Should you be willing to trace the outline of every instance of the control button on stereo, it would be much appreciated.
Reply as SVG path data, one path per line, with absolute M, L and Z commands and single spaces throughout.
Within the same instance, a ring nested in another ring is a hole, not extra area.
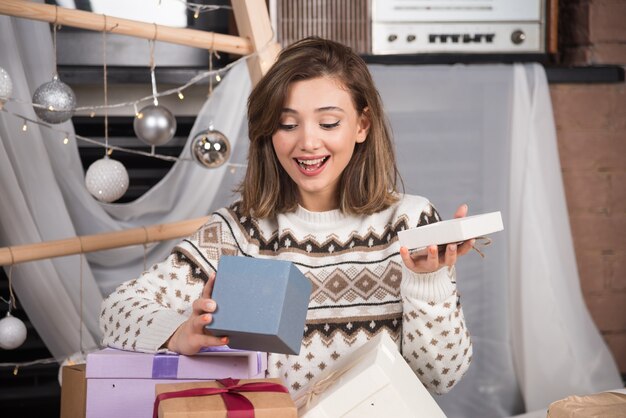
M 397 35 L 393 34 L 392 34 L 388 36 L 388 41 L 391 42 L 395 42 L 393 41 L 397 40 Z
M 406 39 L 407 42 L 411 42 L 415 41 L 416 37 L 417 36 L 410 34 L 412 35 L 408 35 Z
M 526 36 L 524 32 L 520 30 L 515 30 L 511 35 L 511 41 L 515 44 L 519 44 L 523 43 L 526 38 Z

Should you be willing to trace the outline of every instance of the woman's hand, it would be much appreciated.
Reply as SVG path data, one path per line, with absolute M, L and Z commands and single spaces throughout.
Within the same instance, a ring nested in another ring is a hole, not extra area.
M 476 240 L 472 239 L 465 242 L 460 245 L 454 244 L 448 244 L 445 251 L 440 253 L 436 245 L 428 246 L 426 254 L 421 253 L 410 254 L 406 247 L 400 247 L 400 253 L 401 257 L 407 268 L 416 273 L 426 273 L 433 272 L 439 269 L 443 266 L 447 266 L 450 268 L 456 263 L 458 256 L 462 256 L 471 250 Z M 466 217 L 468 210 L 467 205 L 463 204 L 456 211 L 454 218 Z
M 228 337 L 217 337 L 213 336 L 204 329 L 204 326 L 212 322 L 212 313 L 216 310 L 217 306 L 215 301 L 211 299 L 212 292 L 215 279 L 215 272 L 209 278 L 203 289 L 201 297 L 195 300 L 192 305 L 193 310 L 189 318 L 182 324 L 177 329 L 166 344 L 167 349 L 185 355 L 192 355 L 198 353 L 203 347 L 224 345 L 228 343 Z

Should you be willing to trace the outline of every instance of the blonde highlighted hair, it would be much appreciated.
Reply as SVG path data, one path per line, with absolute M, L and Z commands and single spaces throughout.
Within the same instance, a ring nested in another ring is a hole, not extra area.
M 315 37 L 310 37 L 294 43 L 283 50 L 274 64 L 252 91 L 248 100 L 248 125 L 250 141 L 247 170 L 244 178 L 238 189 L 242 199 L 240 209 L 245 214 L 261 218 L 272 217 L 279 213 L 295 211 L 298 203 L 298 188 L 281 165 L 273 149 L 272 136 L 279 127 L 281 114 L 288 88 L 291 82 L 329 76 L 339 81 L 350 94 L 358 115 L 366 114 L 371 124 L 366 140 L 356 144 L 352 158 L 341 176 L 338 193 L 339 209 L 347 214 L 370 214 L 383 210 L 398 200 L 397 185 L 400 178 L 397 168 L 392 140 L 379 95 L 365 62 L 349 48 L 339 43 Z

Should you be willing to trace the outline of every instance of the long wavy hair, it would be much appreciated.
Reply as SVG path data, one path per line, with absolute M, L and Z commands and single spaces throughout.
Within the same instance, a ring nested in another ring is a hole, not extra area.
M 341 176 L 338 189 L 339 210 L 349 214 L 370 214 L 383 210 L 398 200 L 397 187 L 400 178 L 396 163 L 393 144 L 380 97 L 365 62 L 348 47 L 336 42 L 315 37 L 310 37 L 299 41 L 282 50 L 277 60 L 252 91 L 248 100 L 248 125 L 250 141 L 247 170 L 244 178 L 237 189 L 241 196 L 240 210 L 245 214 L 261 218 L 272 217 L 279 213 L 295 211 L 298 203 L 298 188 L 281 165 L 275 153 L 272 142 L 272 136 L 278 128 L 287 91 L 292 82 L 323 77 L 330 77 L 340 82 L 349 92 L 358 115 L 365 115 L 370 121 L 370 129 L 365 141 L 356 145 L 351 159 Z

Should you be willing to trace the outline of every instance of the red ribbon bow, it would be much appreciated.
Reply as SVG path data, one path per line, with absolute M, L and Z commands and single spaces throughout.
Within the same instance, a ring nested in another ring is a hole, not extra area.
M 162 393 L 156 396 L 153 411 L 153 418 L 158 418 L 158 408 L 161 401 L 172 398 L 215 395 L 219 394 L 222 398 L 226 406 L 228 418 L 254 418 L 254 405 L 244 396 L 238 392 L 279 392 L 288 393 L 287 388 L 279 384 L 274 383 L 254 382 L 242 384 L 238 384 L 239 380 L 228 378 L 226 379 L 219 379 L 216 381 L 224 387 L 220 388 L 199 388 L 170 392 Z

